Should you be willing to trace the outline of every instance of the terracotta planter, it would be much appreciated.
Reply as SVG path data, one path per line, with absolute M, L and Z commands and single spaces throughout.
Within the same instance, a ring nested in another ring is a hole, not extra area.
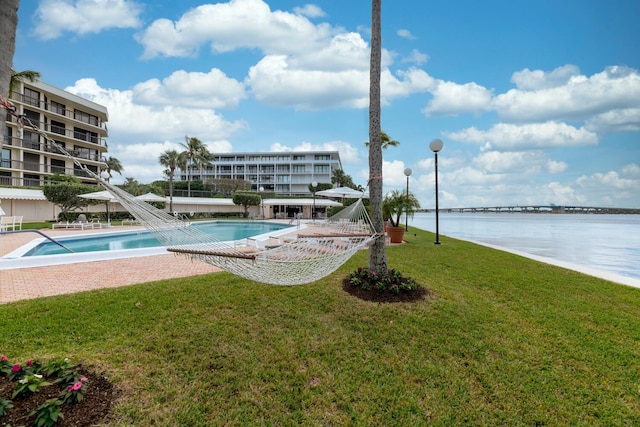
M 403 227 L 396 227 L 389 225 L 388 224 L 386 231 L 387 235 L 389 236 L 391 244 L 392 243 L 402 243 L 405 230 L 405 228 Z

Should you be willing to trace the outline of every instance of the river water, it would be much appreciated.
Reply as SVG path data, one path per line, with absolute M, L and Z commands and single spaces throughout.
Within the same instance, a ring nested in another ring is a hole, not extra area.
M 640 215 L 575 214 L 489 213 L 439 213 L 439 229 L 440 235 L 479 243 L 518 253 L 535 259 L 576 269 L 584 272 L 616 281 L 634 285 L 640 282 Z M 409 220 L 409 225 L 435 233 L 435 213 L 419 213 Z

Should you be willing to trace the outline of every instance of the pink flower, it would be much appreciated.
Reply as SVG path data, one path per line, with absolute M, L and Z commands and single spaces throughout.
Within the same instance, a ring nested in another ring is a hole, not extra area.
M 83 377 L 79 380 L 82 382 L 85 382 L 89 380 L 87 379 L 89 378 Z
M 21 369 L 20 364 L 14 364 L 12 368 L 12 372 L 16 373 L 20 371 Z
M 28 366 L 32 366 L 33 365 L 33 361 L 32 360 L 28 360 L 27 363 Z
M 67 385 L 67 392 L 72 392 L 73 390 L 73 386 L 69 385 L 68 387 Z
M 79 390 L 82 386 L 82 383 L 83 382 L 80 381 L 76 382 L 73 386 L 73 390 L 75 391 Z
M 6 355 L 2 355 L 0 359 L 2 362 L 3 360 L 3 362 L 8 360 L 7 356 Z

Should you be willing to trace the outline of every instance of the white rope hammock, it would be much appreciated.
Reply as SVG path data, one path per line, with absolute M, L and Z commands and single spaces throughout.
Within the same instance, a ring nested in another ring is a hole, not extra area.
M 376 238 L 382 237 L 374 228 L 361 199 L 325 221 L 312 224 L 303 232 L 267 249 L 250 245 L 248 239 L 244 242 L 222 242 L 185 222 L 136 198 L 120 188 L 110 184 L 77 160 L 24 116 L 17 115 L 14 105 L 0 95 L 0 104 L 17 117 L 19 124 L 27 124 L 90 176 L 94 178 L 114 196 L 116 200 L 164 245 L 168 251 L 203 261 L 236 275 L 259 282 L 276 285 L 295 285 L 313 282 L 332 273 L 348 260 L 355 252 L 365 247 Z

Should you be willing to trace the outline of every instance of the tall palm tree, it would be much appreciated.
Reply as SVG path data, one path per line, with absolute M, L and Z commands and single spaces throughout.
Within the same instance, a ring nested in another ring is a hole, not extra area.
M 112 177 L 112 171 L 121 175 L 122 173 L 123 167 L 119 159 L 110 156 L 106 160 L 106 169 L 105 169 L 109 176 L 109 181 Z
M 28 70 L 17 72 L 11 68 L 11 76 L 9 90 L 9 96 L 10 98 L 15 90 L 17 90 L 20 84 L 25 81 L 34 82 L 40 79 L 41 75 L 40 73 L 36 71 Z
M 381 0 L 372 0 L 371 52 L 370 59 L 370 97 L 369 120 L 369 189 L 371 209 L 371 219 L 374 227 L 379 233 L 383 233 L 382 198 L 382 160 L 381 127 L 380 123 L 381 109 L 380 101 L 381 61 Z M 384 275 L 388 270 L 386 254 L 385 239 L 377 238 L 371 246 L 369 253 L 369 270 Z
M 169 149 L 162 153 L 159 157 L 159 163 L 163 166 L 167 168 L 167 173 L 169 180 L 169 191 L 170 203 L 169 210 L 172 214 L 173 210 L 173 182 L 175 170 L 180 167 L 183 163 L 184 156 L 177 152 L 179 151 L 173 149 Z
M 381 146 L 382 150 L 386 150 L 389 146 L 396 147 L 400 144 L 400 142 L 396 140 L 392 140 L 388 135 L 386 132 L 382 131 L 380 132 L 381 136 Z M 369 147 L 369 141 L 367 141 L 364 143 L 366 147 Z
M 15 49 L 15 41 L 18 18 L 17 12 L 19 7 L 19 0 L 5 0 L 0 8 L 0 96 L 4 97 L 8 97 L 12 72 L 11 74 L 14 53 Z
M 190 187 L 192 171 L 194 167 L 200 169 L 202 166 L 209 165 L 212 155 L 205 146 L 198 138 L 185 136 L 185 143 L 181 145 L 186 149 L 183 153 L 185 157 L 186 155 L 187 165 L 188 197 L 191 197 Z

